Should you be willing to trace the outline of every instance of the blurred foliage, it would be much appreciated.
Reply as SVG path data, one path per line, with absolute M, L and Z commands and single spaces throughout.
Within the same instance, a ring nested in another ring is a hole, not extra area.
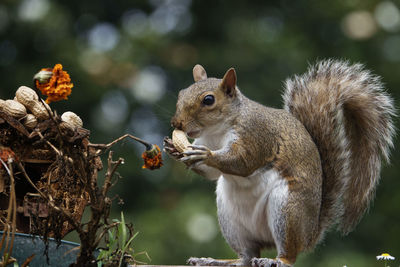
M 85 127 L 91 130 L 91 142 L 106 143 L 125 133 L 131 133 L 161 146 L 163 137 L 171 133 L 169 121 L 173 113 L 178 90 L 192 83 L 191 68 L 197 63 L 203 64 L 210 76 L 221 77 L 229 67 L 235 67 L 238 74 L 238 83 L 245 95 L 267 105 L 280 108 L 282 84 L 286 77 L 305 71 L 309 63 L 328 57 L 348 59 L 352 62 L 361 62 L 382 77 L 388 91 L 396 100 L 400 98 L 400 5 L 398 1 L 358 0 L 319 1 L 315 0 L 246 1 L 142 0 L 61 1 L 39 0 L 1 0 L 0 5 L 0 99 L 12 98 L 19 85 L 32 85 L 32 77 L 39 69 L 61 63 L 70 74 L 75 86 L 69 100 L 51 104 L 60 114 L 70 109 L 81 116 Z M 165 158 L 165 165 L 161 170 L 152 172 L 141 169 L 141 147 L 128 142 L 113 148 L 128 163 L 119 169 L 123 178 L 114 190 L 125 202 L 123 206 L 113 205 L 115 219 L 123 209 L 127 222 L 133 222 L 135 229 L 140 232 L 134 242 L 135 251 L 146 251 L 152 259 L 152 264 L 183 264 L 188 256 L 204 256 L 227 258 L 235 256 L 223 239 L 217 225 L 214 189 L 215 185 L 186 170 L 182 165 Z M 400 259 L 400 206 L 399 149 L 393 151 L 391 164 L 385 165 L 374 205 L 353 233 L 344 237 L 332 231 L 312 254 L 302 254 L 296 266 L 378 266 L 375 257 L 385 251 Z M 274 256 L 274 251 L 264 255 Z

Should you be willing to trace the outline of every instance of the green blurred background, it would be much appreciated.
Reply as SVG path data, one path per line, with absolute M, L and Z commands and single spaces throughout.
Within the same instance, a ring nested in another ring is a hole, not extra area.
M 203 64 L 210 76 L 221 77 L 229 67 L 235 67 L 242 92 L 251 98 L 270 106 L 281 107 L 282 83 L 288 76 L 304 72 L 309 64 L 319 59 L 331 57 L 348 59 L 352 62 L 362 62 L 375 73 L 382 76 L 388 91 L 396 100 L 400 98 L 400 2 L 395 1 L 360 0 L 310 1 L 303 0 L 257 1 L 143 0 L 61 1 L 41 0 L 0 0 L 0 99 L 13 98 L 15 90 L 21 85 L 32 85 L 32 75 L 42 68 L 61 63 L 70 74 L 75 85 L 69 100 L 51 104 L 60 114 L 65 111 L 74 111 L 82 117 L 85 127 L 91 130 L 91 142 L 106 143 L 126 133 L 131 133 L 161 146 L 163 137 L 172 133 L 169 121 L 175 110 L 175 103 L 178 91 L 192 83 L 192 67 L 197 63 Z M 215 185 L 188 171 L 183 165 L 173 161 L 165 155 L 165 167 L 156 171 L 142 170 L 141 147 L 128 141 L 114 147 L 115 157 L 124 157 L 126 164 L 118 169 L 123 178 L 112 192 L 124 199 L 124 205 L 114 204 L 112 217 L 118 218 L 121 210 L 139 233 L 135 241 L 135 252 L 146 251 L 152 259 L 151 264 L 184 264 L 188 256 L 207 256 L 219 258 L 231 258 L 235 256 L 221 236 L 216 218 Z M 374 204 L 355 231 L 345 237 L 332 231 L 312 254 L 304 254 L 299 258 L 297 266 L 384 266 L 374 258 L 385 251 L 400 259 L 400 185 L 399 173 L 400 155 L 398 149 L 393 151 L 391 164 L 385 166 Z M 76 235 L 71 234 L 66 238 L 76 241 Z M 400 260 L 396 260 L 390 266 L 399 266 Z M 274 256 L 274 251 L 263 255 Z

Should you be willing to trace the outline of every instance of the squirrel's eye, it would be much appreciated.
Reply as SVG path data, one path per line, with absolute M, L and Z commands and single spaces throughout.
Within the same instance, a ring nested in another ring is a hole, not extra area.
M 211 106 L 210 105 L 214 104 L 215 100 L 214 96 L 212 95 L 206 95 L 203 100 L 202 103 L 207 106 Z

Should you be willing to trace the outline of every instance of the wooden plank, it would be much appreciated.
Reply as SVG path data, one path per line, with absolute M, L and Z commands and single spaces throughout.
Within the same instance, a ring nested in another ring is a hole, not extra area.
M 128 265 L 128 267 L 186 267 L 191 266 L 193 265 Z M 204 267 L 218 267 L 216 266 L 201 266 Z M 220 267 L 224 267 L 222 266 L 217 266 Z
M 20 160 L 22 162 L 28 163 L 43 164 L 50 164 L 54 162 L 54 160 L 48 160 L 40 159 L 36 159 L 32 158 L 32 159 L 25 158 Z
M 144 267 L 188 267 L 188 265 L 129 265 L 129 267 L 135 267 L 133 266 Z

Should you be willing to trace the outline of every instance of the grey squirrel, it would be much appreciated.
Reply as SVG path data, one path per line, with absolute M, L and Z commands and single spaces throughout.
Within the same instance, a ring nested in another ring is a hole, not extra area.
M 385 92 L 378 76 L 373 75 L 360 64 L 350 65 L 347 61 L 325 60 L 309 67 L 307 73 L 287 80 L 283 94 L 284 110 L 266 107 L 245 97 L 236 85 L 237 76 L 233 68 L 229 69 L 222 79 L 208 78 L 205 69 L 198 64 L 193 68 L 194 84 L 180 91 L 176 106 L 176 112 L 171 121 L 173 127 L 181 130 L 195 140 L 191 147 L 180 153 L 167 136 L 164 140 L 164 149 L 172 157 L 184 163 L 194 171 L 217 182 L 216 194 L 219 221 L 223 235 L 238 256 L 238 260 L 220 260 L 209 258 L 189 258 L 188 263 L 195 265 L 213 265 L 292 266 L 300 252 L 311 249 L 322 239 L 325 231 L 335 226 L 345 234 L 353 229 L 368 207 L 380 178 L 381 158 L 388 161 L 394 133 L 393 118 L 395 111 L 391 97 Z M 276 259 L 260 258 L 260 249 L 272 247 L 277 249 Z

